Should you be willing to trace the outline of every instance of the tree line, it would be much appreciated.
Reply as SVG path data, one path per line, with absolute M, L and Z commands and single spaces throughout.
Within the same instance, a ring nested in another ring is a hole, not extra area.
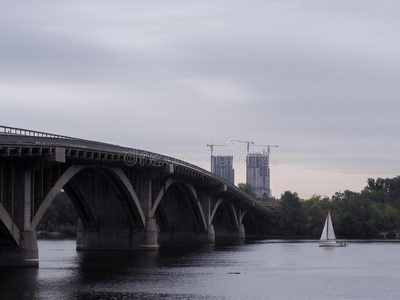
M 393 178 L 368 178 L 366 187 L 360 192 L 349 191 L 337 192 L 331 198 L 314 195 L 308 199 L 301 199 L 296 192 L 287 191 L 278 199 L 264 197 L 257 199 L 262 202 L 275 201 L 278 205 L 267 222 L 268 235 L 272 237 L 299 237 L 320 238 L 328 210 L 331 214 L 337 238 L 368 238 L 377 237 L 384 231 L 388 237 L 395 237 L 396 231 L 400 231 L 400 176 Z M 58 232 L 68 235 L 75 236 L 78 217 L 77 212 L 65 192 L 59 192 L 38 226 L 37 230 L 48 232 Z M 256 198 L 251 186 L 247 184 L 239 184 L 240 189 Z
M 368 178 L 367 185 L 361 192 L 356 192 L 347 190 L 343 192 L 337 192 L 331 197 L 323 197 L 315 195 L 308 199 L 300 199 L 297 193 L 288 191 L 283 194 L 280 199 L 266 199 L 266 197 L 259 199 L 261 201 L 277 201 L 279 205 L 275 210 L 269 220 L 268 228 L 270 236 L 303 237 L 318 238 L 321 234 L 328 210 L 330 211 L 335 229 L 336 236 L 340 238 L 368 238 L 379 237 L 381 233 L 387 233 L 387 237 L 393 238 L 400 229 L 400 176 L 393 178 L 379 179 Z M 246 192 L 250 191 L 248 185 L 241 185 L 240 188 Z

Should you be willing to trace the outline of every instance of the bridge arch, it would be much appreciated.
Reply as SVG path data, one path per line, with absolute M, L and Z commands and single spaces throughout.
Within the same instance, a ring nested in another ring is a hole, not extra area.
M 119 197 L 124 207 L 124 211 L 128 214 L 128 220 L 132 221 L 131 215 L 134 213 L 143 229 L 145 226 L 145 218 L 138 198 L 133 188 L 128 179 L 122 170 L 113 168 L 95 168 L 82 165 L 71 165 L 58 179 L 50 190 L 46 195 L 33 218 L 31 224 L 31 230 L 34 231 L 37 226 L 54 199 L 61 189 L 64 189 L 68 196 L 70 196 L 85 226 L 92 227 L 97 225 L 96 219 L 94 215 L 94 211 L 84 199 L 83 195 L 78 190 L 76 185 L 73 181 L 76 176 L 84 170 L 92 170 L 100 173 L 107 178 L 107 180 L 112 186 L 115 192 Z
M 116 168 L 95 168 L 95 170 L 103 174 L 107 178 L 109 183 L 113 186 L 114 190 L 117 194 L 132 226 L 138 225 L 142 228 L 145 228 L 146 223 L 146 219 L 138 197 L 131 183 L 126 175 L 122 169 Z M 138 220 L 138 222 L 134 222 L 134 220 Z
M 7 239 L 0 239 L 2 241 L 1 245 L 3 242 L 12 240 L 12 244 L 14 244 L 18 246 L 20 245 L 20 232 L 18 228 L 14 222 L 13 221 L 11 217 L 3 206 L 4 205 L 0 204 L 0 233 L 6 237 L 10 237 L 11 239 L 5 238 Z
M 215 234 L 215 239 L 233 239 L 237 236 L 239 229 L 239 222 L 237 214 L 234 205 L 222 198 L 219 198 L 215 204 L 213 211 L 210 218 L 210 224 L 212 224 L 214 228 Z
M 255 234 L 256 232 L 257 226 L 257 222 L 253 214 L 245 212 L 242 212 L 241 217 L 240 224 L 243 224 L 245 231 L 247 235 Z
M 204 212 L 200 202 L 198 200 L 197 192 L 193 186 L 184 182 L 169 178 L 165 183 L 163 187 L 159 192 L 156 197 L 153 205 L 149 213 L 149 218 L 153 218 L 158 210 L 164 217 L 168 218 L 167 222 L 171 225 L 173 223 L 171 219 L 165 211 L 165 208 L 162 208 L 162 203 L 165 199 L 167 193 L 173 189 L 179 190 L 184 197 L 188 206 L 187 206 L 195 221 L 199 226 L 199 231 L 205 232 L 207 229 L 207 224 L 205 218 Z
M 78 213 L 84 227 L 91 230 L 95 230 L 97 228 L 98 224 L 95 213 L 94 209 L 89 201 L 85 201 L 85 198 L 79 190 L 77 186 L 73 182 L 71 179 L 63 188 L 64 191 L 73 204 Z
M 149 218 L 155 217 L 154 216 L 156 211 L 162 199 L 166 193 L 169 188 L 170 188 L 172 184 L 176 182 L 176 180 L 169 178 L 165 183 L 164 185 L 157 195 L 153 205 L 151 209 L 149 214 Z
M 167 232 L 171 232 L 172 230 L 172 226 L 171 221 L 166 212 L 162 204 L 159 204 L 156 211 L 154 217 L 157 223 L 158 229 L 160 233 Z
M 34 231 L 47 210 L 51 204 L 55 197 L 68 182 L 77 174 L 81 171 L 86 168 L 86 166 L 72 165 L 63 173 L 54 185 L 47 194 L 42 202 L 35 215 L 31 223 L 31 231 Z
M 232 225 L 237 227 L 240 224 L 238 219 L 237 216 L 236 211 L 234 206 L 224 199 L 222 198 L 218 198 L 217 202 L 215 204 L 212 212 L 210 216 L 210 224 L 213 224 L 214 219 L 222 204 L 222 208 L 220 209 L 225 209 L 225 213 L 226 211 L 229 215 Z
M 158 227 L 158 237 L 160 243 L 169 243 L 182 242 L 187 243 L 208 242 L 208 227 L 204 215 L 203 208 L 200 202 L 195 188 L 190 184 L 173 178 L 169 178 L 165 182 L 157 194 L 149 213 L 149 217 L 156 219 Z

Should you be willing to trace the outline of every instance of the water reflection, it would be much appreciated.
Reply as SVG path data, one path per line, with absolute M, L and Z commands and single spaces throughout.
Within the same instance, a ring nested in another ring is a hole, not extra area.
M 37 278 L 39 271 L 37 268 L 0 268 L 0 289 L 1 299 L 34 299 L 38 298 L 39 287 Z
M 292 243 L 273 241 L 256 242 L 239 245 L 164 245 L 156 252 L 99 252 L 95 251 L 83 252 L 75 252 L 75 241 L 48 241 L 41 240 L 39 244 L 40 250 L 40 269 L 0 269 L 0 299 L 8 299 L 191 299 L 341 299 L 345 298 L 358 299 L 397 299 L 400 292 L 400 259 L 398 255 L 400 244 L 352 243 L 350 247 L 329 250 L 318 247 L 318 242 Z
M 170 293 L 165 291 L 182 290 L 182 280 L 187 280 L 184 268 L 192 268 L 203 264 L 207 255 L 210 251 L 214 251 L 216 246 L 212 245 L 174 245 L 162 245 L 158 251 L 130 252 L 122 251 L 115 251 L 107 252 L 99 251 L 79 252 L 76 256 L 77 271 L 71 282 L 73 286 L 80 286 L 81 288 L 69 296 L 79 299 L 93 299 L 102 298 L 125 299 L 135 298 L 136 299 L 153 299 L 156 297 L 162 299 L 182 299 L 195 298 L 200 299 L 204 297 L 192 296 L 189 289 L 178 295 L 174 293 Z

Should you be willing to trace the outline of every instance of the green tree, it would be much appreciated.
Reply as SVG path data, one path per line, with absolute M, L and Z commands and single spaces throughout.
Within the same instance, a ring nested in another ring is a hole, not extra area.
M 254 193 L 253 188 L 250 184 L 246 183 L 239 183 L 238 185 L 239 189 L 246 193 L 247 194 L 254 198 L 257 198 L 257 195 Z
M 281 228 L 281 234 L 288 236 L 300 236 L 304 235 L 306 226 L 307 220 L 306 216 L 301 208 L 302 208 L 301 199 L 299 198 L 297 193 L 293 193 L 287 190 L 281 197 L 280 205 L 277 211 L 279 215 L 280 219 L 279 223 Z
M 341 213 L 339 227 L 339 235 L 355 238 L 356 237 L 363 237 L 365 238 L 377 236 L 379 233 L 376 226 L 377 222 L 379 219 L 379 212 L 377 206 L 368 198 L 369 194 L 365 192 L 363 193 L 354 193 L 350 196 L 345 198 L 341 203 L 341 208 L 340 206 Z
M 322 231 L 326 215 L 322 208 L 321 201 L 313 197 L 308 200 L 302 203 L 303 211 L 306 216 L 307 216 L 306 233 L 307 236 L 318 237 L 320 236 Z
M 59 192 L 56 196 L 52 203 L 46 212 L 38 226 L 38 230 L 43 231 L 54 232 L 58 232 L 69 235 L 75 235 L 76 231 L 78 216 L 75 208 L 65 192 Z

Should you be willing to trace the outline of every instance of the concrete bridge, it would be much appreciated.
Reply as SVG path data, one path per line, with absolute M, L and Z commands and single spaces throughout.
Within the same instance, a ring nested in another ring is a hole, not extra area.
M 56 195 L 62 190 L 66 192 L 73 203 L 80 217 L 77 236 L 77 250 L 156 250 L 160 243 L 213 243 L 217 240 L 244 240 L 245 236 L 255 235 L 259 233 L 270 210 L 225 180 L 201 168 L 177 159 L 142 150 L 128 148 L 115 145 L 29 130 L 0 126 L 0 266 L 38 266 L 38 250 L 35 229 Z

